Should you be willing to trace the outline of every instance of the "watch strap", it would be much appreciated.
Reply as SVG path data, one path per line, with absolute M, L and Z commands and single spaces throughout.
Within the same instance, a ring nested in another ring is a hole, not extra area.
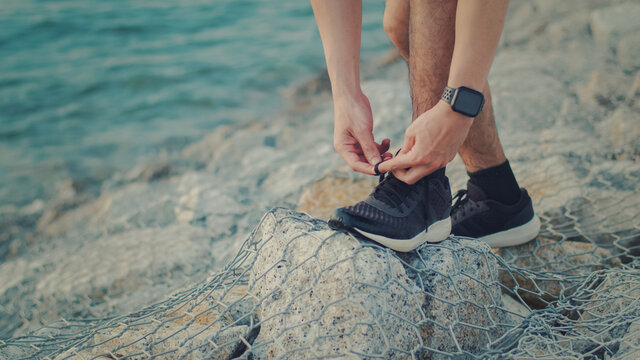
M 450 86 L 445 86 L 445 87 L 441 96 L 441 99 L 448 103 L 449 104 L 451 104 L 454 96 L 455 92 L 457 89 L 449 87 Z

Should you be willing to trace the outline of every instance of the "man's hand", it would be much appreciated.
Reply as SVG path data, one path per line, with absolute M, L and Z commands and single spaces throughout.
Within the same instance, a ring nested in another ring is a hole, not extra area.
M 413 184 L 425 176 L 449 163 L 455 156 L 459 148 L 463 143 L 472 124 L 473 119 L 456 112 L 451 109 L 450 105 L 440 100 L 435 106 L 418 117 L 414 121 L 406 130 L 401 152 L 393 159 L 383 162 L 379 167 L 380 172 L 393 171 L 397 178 L 409 184 Z
M 365 95 L 361 93 L 353 97 L 348 96 L 338 97 L 334 97 L 334 148 L 343 158 L 353 170 L 363 173 L 373 175 L 374 173 L 374 165 L 378 163 L 383 159 L 391 159 L 391 154 L 387 153 L 390 143 L 390 139 L 385 139 L 379 144 L 375 142 L 372 131 L 373 125 L 372 113 L 369 101 Z

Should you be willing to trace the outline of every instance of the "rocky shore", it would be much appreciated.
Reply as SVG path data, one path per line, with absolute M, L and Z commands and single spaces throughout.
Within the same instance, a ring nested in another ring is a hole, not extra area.
M 132 358 L 296 358 L 335 356 L 402 358 L 492 357 L 561 358 L 601 357 L 631 358 L 640 345 L 639 289 L 640 215 L 640 4 L 633 1 L 576 0 L 558 1 L 513 1 L 490 79 L 497 124 L 508 156 L 522 186 L 528 189 L 543 223 L 540 236 L 529 244 L 498 250 L 468 239 L 450 238 L 438 246 L 426 246 L 409 254 L 399 254 L 344 233 L 331 232 L 323 221 L 334 208 L 363 198 L 375 184 L 375 179 L 350 173 L 332 149 L 332 115 L 322 79 L 301 88 L 311 95 L 293 100 L 298 106 L 318 109 L 301 118 L 296 111 L 285 112 L 266 125 L 224 126 L 183 150 L 179 157 L 163 159 L 108 179 L 98 188 L 70 182 L 63 185 L 57 199 L 0 211 L 4 263 L 0 263 L 0 358 L 91 358 L 99 355 Z M 410 117 L 406 65 L 399 61 L 385 61 L 363 85 L 373 105 L 376 137 L 388 137 L 398 146 Z M 454 190 L 465 186 L 465 169 L 457 158 L 447 169 Z M 20 337 L 36 330 L 35 337 Z

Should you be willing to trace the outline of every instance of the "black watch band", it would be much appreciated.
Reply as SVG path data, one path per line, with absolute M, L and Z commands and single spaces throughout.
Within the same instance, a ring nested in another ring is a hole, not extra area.
M 440 98 L 449 104 L 451 104 L 452 103 L 453 97 L 456 89 L 452 88 L 446 85 Z

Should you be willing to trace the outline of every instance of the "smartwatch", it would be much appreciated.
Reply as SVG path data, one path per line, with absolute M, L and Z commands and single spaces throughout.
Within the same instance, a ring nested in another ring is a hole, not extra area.
M 446 85 L 442 94 L 441 99 L 450 104 L 453 110 L 464 115 L 471 117 L 476 117 L 482 110 L 484 103 L 484 97 L 482 93 L 467 87 L 462 86 L 454 89 Z

